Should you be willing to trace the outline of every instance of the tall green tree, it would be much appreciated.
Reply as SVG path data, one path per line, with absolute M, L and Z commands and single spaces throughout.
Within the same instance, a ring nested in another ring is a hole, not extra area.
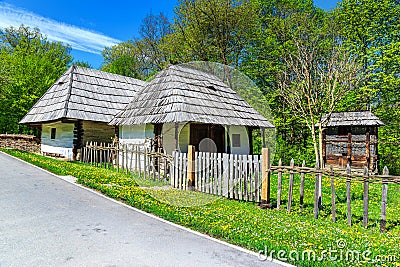
M 72 59 L 70 52 L 70 48 L 58 42 L 49 42 L 46 37 L 41 34 L 39 28 L 32 29 L 23 25 L 18 28 L 10 27 L 0 31 L 0 56 L 1 64 L 5 66 L 9 69 L 8 75 L 10 82 L 5 85 L 1 85 L 0 96 L 3 101 L 0 107 L 0 132 L 19 133 L 29 131 L 26 127 L 19 125 L 18 123 L 34 104 L 64 71 L 65 72 Z
M 187 52 L 186 61 L 200 60 L 201 61 L 212 61 L 235 67 L 239 66 L 242 52 L 249 41 L 250 34 L 252 34 L 254 25 L 257 17 L 250 1 L 226 0 L 199 0 L 195 1 L 189 0 L 180 0 L 175 12 L 175 19 L 174 28 L 176 36 L 183 45 L 183 49 Z
M 379 144 L 379 151 L 381 159 L 381 167 L 387 164 L 391 172 L 396 173 L 400 173 L 400 114 L 399 110 L 400 74 L 400 2 L 396 0 L 383 0 L 379 1 L 371 0 L 343 0 L 336 11 L 336 18 L 342 26 L 341 31 L 343 37 L 343 41 L 352 53 L 356 54 L 362 59 L 363 65 L 363 74 L 366 78 L 364 83 L 350 100 L 345 102 L 344 105 L 353 109 L 372 109 L 387 125 L 380 128 L 379 133 L 381 144 Z

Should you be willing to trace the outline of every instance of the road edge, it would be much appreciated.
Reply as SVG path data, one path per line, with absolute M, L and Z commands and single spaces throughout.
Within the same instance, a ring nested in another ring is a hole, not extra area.
M 259 258 L 260 254 L 250 250 L 229 243 L 196 231 L 191 229 L 169 221 L 152 214 L 129 205 L 107 196 L 101 193 L 90 188 L 84 186 L 76 182 L 77 178 L 70 176 L 63 176 L 57 175 L 47 170 L 33 164 L 11 155 L 4 152 L 0 150 L 0 153 L 15 159 L 19 161 L 29 165 L 42 171 L 66 182 L 73 185 L 92 193 L 104 198 L 112 202 L 142 214 L 149 217 L 165 223 L 196 235 L 229 247 L 237 250 L 254 256 Z M 285 267 L 296 267 L 288 263 L 273 259 L 269 257 L 265 260 L 265 256 L 263 254 L 263 261 L 266 261 L 279 264 Z

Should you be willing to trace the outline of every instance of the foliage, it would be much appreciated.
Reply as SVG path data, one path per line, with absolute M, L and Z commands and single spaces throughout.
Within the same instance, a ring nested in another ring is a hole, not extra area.
M 18 28 L 11 27 L 0 31 L 0 67 L 0 77 L 4 76 L 3 67 L 8 70 L 6 75 L 9 82 L 0 84 L 0 100 L 2 104 L 0 107 L 0 132 L 17 133 L 27 132 L 27 128 L 17 124 L 34 104 L 54 82 L 67 68 L 72 59 L 70 55 L 70 48 L 58 42 L 50 42 L 41 34 L 39 28 L 31 29 L 22 25 Z
M 87 68 L 92 68 L 92 66 L 86 61 L 75 61 L 74 60 L 73 65 Z
M 399 118 L 400 64 L 400 22 L 398 18 L 400 17 L 400 5 L 399 1 L 393 0 L 385 0 L 381 1 L 365 0 L 361 1 L 351 0 L 344 0 L 335 12 L 336 19 L 342 24 L 341 31 L 344 42 L 349 48 L 351 52 L 358 55 L 363 61 L 363 74 L 365 77 L 365 83 L 359 89 L 357 94 L 353 95 L 348 102 L 347 108 L 360 109 L 372 109 L 387 125 L 379 129 L 379 138 L 383 143 L 379 145 L 379 152 L 381 156 L 381 166 L 387 165 L 392 173 L 400 174 L 400 151 L 399 147 L 400 135 Z
M 283 250 L 287 252 L 295 250 L 301 253 L 308 250 L 313 250 L 319 258 L 323 255 L 324 251 L 331 249 L 338 249 L 338 242 L 343 241 L 347 244 L 343 251 L 357 251 L 361 253 L 367 250 L 371 251 L 368 262 L 347 261 L 343 258 L 337 261 L 330 261 L 326 258 L 317 261 L 297 260 L 290 262 L 299 266 L 383 266 L 393 264 L 398 266 L 400 239 L 400 229 L 398 225 L 399 212 L 397 208 L 400 192 L 398 187 L 389 187 L 389 198 L 388 219 L 392 221 L 388 233 L 380 234 L 378 226 L 372 226 L 366 229 L 359 224 L 359 217 L 362 212 L 358 207 L 362 194 L 362 184 L 353 184 L 352 192 L 353 208 L 355 216 L 354 225 L 349 228 L 345 223 L 345 208 L 343 204 L 345 180 L 336 182 L 337 192 L 339 221 L 335 223 L 330 222 L 328 206 L 323 212 L 318 220 L 312 219 L 312 213 L 313 185 L 313 177 L 306 177 L 305 204 L 305 211 L 301 212 L 297 209 L 290 213 L 283 210 L 259 210 L 255 204 L 224 199 L 219 199 L 207 205 L 192 207 L 180 207 L 171 205 L 158 201 L 158 196 L 154 197 L 158 191 L 164 197 L 186 198 L 188 193 L 177 190 L 170 191 L 166 197 L 166 191 L 156 190 L 150 194 L 135 185 L 132 178 L 128 175 L 105 169 L 101 169 L 83 164 L 68 162 L 64 162 L 24 152 L 6 150 L 6 152 L 62 175 L 72 175 L 78 178 L 79 182 L 88 187 L 98 190 L 111 197 L 122 200 L 128 204 L 176 223 L 257 252 L 261 250 Z M 377 215 L 379 194 L 379 186 L 372 185 L 371 190 L 371 222 L 379 219 Z M 385 256 L 392 255 L 396 257 L 397 262 L 380 262 L 372 260 L 378 255 Z M 287 186 L 283 187 L 283 197 L 287 192 Z M 324 184 L 328 184 L 330 180 L 324 179 Z M 298 206 L 298 201 L 293 206 Z M 323 194 L 328 195 L 328 191 Z
M 186 61 L 191 61 L 195 60 L 216 62 L 235 67 L 239 67 L 240 56 L 249 41 L 256 17 L 250 1 L 224 0 L 199 0 L 195 1 L 185 0 L 180 0 L 175 12 L 175 21 L 174 28 L 178 38 L 183 44 L 184 51 L 187 53 Z
M 171 33 L 170 23 L 166 17 L 161 13 L 156 16 L 151 13 L 143 19 L 140 31 L 141 39 L 127 41 L 110 47 L 106 47 L 102 52 L 104 59 L 102 70 L 114 73 L 144 80 L 151 75 L 167 66 L 170 61 L 170 57 L 167 46 L 165 48 L 166 36 Z

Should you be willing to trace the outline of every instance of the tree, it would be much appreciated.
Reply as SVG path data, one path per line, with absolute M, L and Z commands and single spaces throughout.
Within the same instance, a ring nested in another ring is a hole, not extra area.
M 74 60 L 73 65 L 87 68 L 92 68 L 92 66 L 86 61 L 75 61 Z
M 127 42 L 123 42 L 112 47 L 107 47 L 103 50 L 102 54 L 104 58 L 104 63 L 101 70 L 141 79 L 145 79 L 154 73 L 166 67 L 170 61 L 170 53 L 168 52 L 167 37 L 171 32 L 170 24 L 167 18 L 161 13 L 156 16 L 151 13 L 143 19 L 140 31 L 141 39 L 129 40 Z
M 284 70 L 285 65 L 282 59 L 282 51 L 290 49 L 289 42 L 290 37 L 285 29 L 280 30 L 283 26 L 286 20 L 290 19 L 289 15 L 298 13 L 301 14 L 306 12 L 311 13 L 316 9 L 312 1 L 292 0 L 274 0 L 270 1 L 254 0 L 252 2 L 254 10 L 257 15 L 256 26 L 250 36 L 249 43 L 242 52 L 240 69 L 253 79 L 263 91 L 268 101 L 274 116 L 274 123 L 276 127 L 277 147 L 277 157 L 275 157 L 276 163 L 279 159 L 283 160 L 284 164 L 289 164 L 291 158 L 310 161 L 313 157 L 313 151 L 311 137 L 310 133 L 305 125 L 304 119 L 296 114 L 288 104 L 279 92 L 279 81 L 280 73 Z
M 381 167 L 387 164 L 392 173 L 400 174 L 400 149 L 398 145 L 400 140 L 400 114 L 399 110 L 400 72 L 400 2 L 396 0 L 384 0 L 380 1 L 370 0 L 364 0 L 360 1 L 352 0 L 344 0 L 339 6 L 336 12 L 336 19 L 341 25 L 341 33 L 345 44 L 352 53 L 356 54 L 362 59 L 363 65 L 363 74 L 366 78 L 365 81 L 354 96 L 345 105 L 355 108 L 368 109 L 372 109 L 387 125 L 380 128 L 379 135 L 382 142 L 379 146 L 379 150 L 380 158 L 382 162 Z
M 283 28 L 289 36 L 288 43 L 289 49 L 283 47 L 282 58 L 285 66 L 280 75 L 280 82 L 279 87 L 281 95 L 295 112 L 304 120 L 311 133 L 316 161 L 322 163 L 321 146 L 323 124 L 323 115 L 328 113 L 328 119 L 338 103 L 346 93 L 357 85 L 360 79 L 357 58 L 348 53 L 343 46 L 334 21 L 328 16 L 316 10 L 315 12 L 289 15 L 290 20 L 286 20 Z
M 174 29 L 177 37 L 184 46 L 184 50 L 188 52 L 186 56 L 186 61 L 200 60 L 201 61 L 212 61 L 235 67 L 240 66 L 240 56 L 248 42 L 253 27 L 256 20 L 256 15 L 250 1 L 227 0 L 199 0 L 195 1 L 189 0 L 180 0 L 175 13 L 175 20 Z
M 1 92 L 2 104 L 0 107 L 0 132 L 6 132 L 19 133 L 27 131 L 27 128 L 18 124 L 19 121 L 42 95 L 67 68 L 71 61 L 70 48 L 58 42 L 50 42 L 41 34 L 39 28 L 31 29 L 23 25 L 18 28 L 10 27 L 0 31 L 0 56 L 1 64 L 7 67 L 9 80 L 10 82 L 2 86 Z

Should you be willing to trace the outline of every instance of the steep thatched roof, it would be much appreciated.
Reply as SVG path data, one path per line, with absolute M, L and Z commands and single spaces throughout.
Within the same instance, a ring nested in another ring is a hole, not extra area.
M 52 121 L 62 119 L 77 119 L 104 122 L 108 122 L 130 102 L 137 91 L 141 90 L 145 82 L 135 79 L 123 76 L 77 66 L 72 66 L 58 79 L 36 103 L 19 123 L 38 123 Z
M 162 71 L 136 95 L 131 103 L 110 122 L 111 125 L 129 125 L 153 123 L 190 122 L 195 122 L 226 125 L 236 125 L 262 127 L 274 127 L 268 120 L 261 115 L 247 103 L 236 93 L 218 78 L 213 75 L 193 68 L 188 66 L 176 65 L 172 65 Z
M 326 127 L 349 126 L 381 126 L 386 125 L 375 115 L 369 111 L 365 111 L 361 112 L 346 112 L 332 113 L 329 119 L 325 123 L 324 120 L 326 119 L 326 115 L 322 118 L 323 124 Z

